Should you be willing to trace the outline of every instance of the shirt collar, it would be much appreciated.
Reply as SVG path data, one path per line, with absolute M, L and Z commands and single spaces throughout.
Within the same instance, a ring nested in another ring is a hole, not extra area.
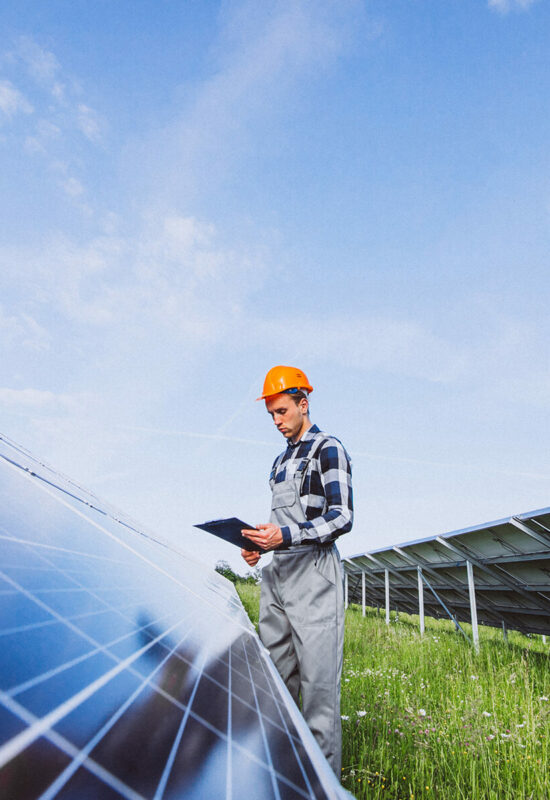
M 316 434 L 320 432 L 320 430 L 316 424 L 313 424 L 302 436 L 296 443 L 291 442 L 293 441 L 288 441 L 288 446 L 291 450 L 296 447 L 302 443 L 310 440 L 314 438 Z

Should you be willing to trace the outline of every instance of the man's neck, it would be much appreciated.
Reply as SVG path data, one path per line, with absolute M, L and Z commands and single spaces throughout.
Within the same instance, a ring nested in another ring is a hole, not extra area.
M 301 440 L 303 436 L 312 426 L 312 424 L 309 418 L 306 418 L 305 422 L 300 431 L 298 436 L 290 440 L 294 446 Z

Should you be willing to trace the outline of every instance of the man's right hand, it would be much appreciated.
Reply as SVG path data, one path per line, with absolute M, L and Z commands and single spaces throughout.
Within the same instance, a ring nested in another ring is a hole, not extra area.
M 254 567 L 258 562 L 261 556 L 260 551 L 250 551 L 245 549 L 241 549 L 241 554 L 243 558 L 247 563 L 250 567 Z

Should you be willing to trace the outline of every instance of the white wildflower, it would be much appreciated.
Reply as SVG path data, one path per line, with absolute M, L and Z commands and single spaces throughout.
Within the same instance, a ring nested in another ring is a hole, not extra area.
M 341 719 L 344 720 L 349 720 L 349 715 L 341 715 Z
M 549 698 L 545 696 L 541 696 L 539 699 L 544 702 L 548 702 L 549 700 Z
M 489 712 L 484 710 L 482 713 L 483 716 L 486 717 L 490 717 L 493 715 Z
M 426 710 L 422 708 L 421 707 L 418 711 L 419 716 L 423 716 L 422 717 L 426 716 Z
M 501 738 L 506 739 L 510 738 L 510 734 L 501 733 Z
M 523 728 L 525 725 L 525 723 L 520 723 L 522 724 L 516 724 L 516 728 Z
M 356 713 L 358 717 L 362 717 L 366 716 L 367 712 L 364 710 L 358 710 Z

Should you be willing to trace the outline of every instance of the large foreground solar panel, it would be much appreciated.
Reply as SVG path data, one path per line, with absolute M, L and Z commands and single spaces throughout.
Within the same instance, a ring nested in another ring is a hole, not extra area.
M 216 573 L 150 536 L 139 532 L 135 524 L 9 442 L 0 439 L 0 797 L 12 800 L 80 800 L 206 798 L 288 799 L 349 797 L 332 773 L 258 639 L 231 584 Z
M 362 603 L 364 582 L 365 602 L 373 606 L 385 606 L 386 575 L 389 583 L 391 608 L 414 614 L 419 612 L 418 571 L 420 567 L 424 587 L 423 598 L 425 613 L 435 617 L 444 617 L 450 613 L 458 621 L 471 621 L 470 595 L 466 564 L 470 563 L 479 621 L 484 624 L 518 630 L 524 633 L 550 634 L 550 507 L 418 541 L 408 542 L 353 556 L 343 562 L 348 578 L 348 597 L 353 602 Z

